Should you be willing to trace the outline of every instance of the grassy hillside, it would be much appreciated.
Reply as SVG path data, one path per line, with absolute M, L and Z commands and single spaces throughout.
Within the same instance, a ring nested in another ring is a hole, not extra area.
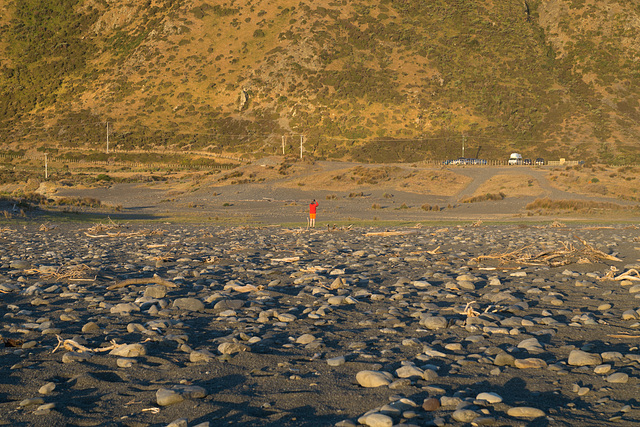
M 193 0 L 149 0 L 142 2 L 91 0 L 2 0 L 0 55 L 0 136 L 5 146 L 101 147 L 109 121 L 111 145 L 122 149 L 166 146 L 261 156 L 282 152 L 283 135 L 287 153 L 298 153 L 299 135 L 304 134 L 306 155 L 318 158 L 346 158 L 364 161 L 409 161 L 460 156 L 463 140 L 468 155 L 502 159 L 515 149 L 530 157 L 561 157 L 612 162 L 638 161 L 640 73 L 640 5 L 624 0 L 474 0 L 299 1 L 231 0 L 224 2 Z

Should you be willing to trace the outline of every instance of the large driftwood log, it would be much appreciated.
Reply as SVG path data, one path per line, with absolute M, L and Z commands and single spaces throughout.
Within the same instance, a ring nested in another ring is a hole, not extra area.
M 177 285 L 167 280 L 162 278 L 155 273 L 154 276 L 150 278 L 137 278 L 127 279 L 116 283 L 106 288 L 110 290 L 119 289 L 130 285 L 139 284 L 147 284 L 152 283 L 162 285 L 168 287 L 173 288 L 177 287 Z

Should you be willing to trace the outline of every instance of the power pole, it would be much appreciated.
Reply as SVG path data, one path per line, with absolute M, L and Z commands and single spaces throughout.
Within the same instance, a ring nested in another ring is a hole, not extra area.
M 300 159 L 303 159 L 303 143 L 304 137 L 301 133 L 300 138 Z
M 48 162 L 47 153 L 44 153 L 45 173 L 45 179 L 48 179 Z
M 109 123 L 107 120 L 106 125 L 106 152 L 108 155 L 109 151 Z
M 462 138 L 462 156 L 464 159 L 465 155 L 465 143 L 466 137 L 463 133 Z

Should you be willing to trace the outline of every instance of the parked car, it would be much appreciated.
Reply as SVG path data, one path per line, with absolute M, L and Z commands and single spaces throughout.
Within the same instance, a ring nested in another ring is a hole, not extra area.
M 486 165 L 487 161 L 483 159 L 470 158 L 466 158 L 460 157 L 460 158 L 452 160 L 447 160 L 443 161 L 444 166 L 445 165 Z
M 526 158 L 526 159 L 523 160 L 523 164 L 526 165 L 532 165 L 532 163 L 531 159 Z
M 512 153 L 509 158 L 508 163 L 510 165 L 518 165 L 522 164 L 522 155 L 518 153 Z
M 536 158 L 535 163 L 535 165 L 544 165 L 545 163 L 544 159 L 542 158 Z
M 470 162 L 467 164 L 480 165 L 486 165 L 487 163 L 487 161 L 483 159 L 471 158 L 470 159 L 466 159 Z
M 469 164 L 469 159 L 468 159 L 461 157 L 460 158 L 452 160 L 448 160 L 444 161 L 444 164 L 447 165 L 462 165 Z

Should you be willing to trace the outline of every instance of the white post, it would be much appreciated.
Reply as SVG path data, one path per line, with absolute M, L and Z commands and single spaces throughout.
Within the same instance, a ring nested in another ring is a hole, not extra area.
M 300 159 L 304 158 L 303 157 L 303 140 L 304 136 L 302 135 L 300 135 Z
M 285 138 L 286 138 L 284 134 L 282 137 L 282 153 L 284 156 L 285 152 Z
M 462 136 L 462 156 L 464 159 L 465 155 L 465 140 L 466 138 L 464 134 Z
M 106 125 L 106 152 L 108 155 L 109 151 L 109 124 L 107 120 Z
M 48 164 L 47 153 L 44 153 L 45 169 L 45 179 L 48 179 Z

